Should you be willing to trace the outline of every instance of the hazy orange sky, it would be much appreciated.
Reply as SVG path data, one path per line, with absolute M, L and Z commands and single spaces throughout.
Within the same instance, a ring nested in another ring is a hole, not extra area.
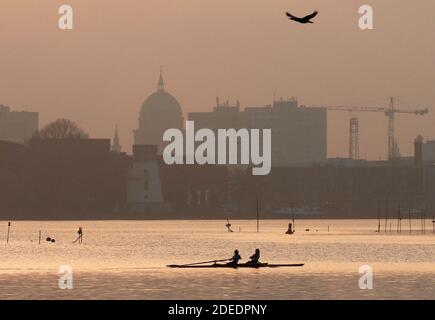
M 242 107 L 270 104 L 274 93 L 279 97 L 297 96 L 302 104 L 387 106 L 389 95 L 398 97 L 412 108 L 430 108 L 431 113 L 423 117 L 397 115 L 396 130 L 402 155 L 412 153 L 412 143 L 417 133 L 435 140 L 435 40 L 435 0 L 408 1 L 404 0 L 134 0 L 72 0 L 66 1 L 0 0 L 0 102 L 18 110 L 39 111 L 41 125 L 60 117 L 74 120 L 94 137 L 112 137 L 115 124 L 119 125 L 121 142 L 125 150 L 131 151 L 132 131 L 136 127 L 140 107 L 144 99 L 156 89 L 159 67 L 163 65 L 167 90 L 179 100 L 185 112 L 212 110 L 216 95 L 233 100 L 240 99 Z M 387 118 L 381 114 L 360 114 L 360 156 L 375 159 L 386 156 Z M 345 112 L 330 112 L 328 116 L 328 156 L 347 156 L 349 114 Z M 74 31 L 62 31 L 57 28 L 58 9 L 64 3 L 74 7 Z M 358 8 L 366 3 L 374 7 L 375 30 L 363 31 L 358 28 Z M 286 10 L 301 16 L 314 10 L 320 11 L 313 25 L 301 25 L 288 21 L 284 15 Z

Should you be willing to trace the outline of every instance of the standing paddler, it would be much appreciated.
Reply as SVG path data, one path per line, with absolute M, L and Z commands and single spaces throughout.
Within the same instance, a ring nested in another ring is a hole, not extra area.
M 72 242 L 75 243 L 78 241 L 79 244 L 82 244 L 83 240 L 83 231 L 82 227 L 79 227 L 77 234 L 78 232 L 78 236 L 76 240 Z

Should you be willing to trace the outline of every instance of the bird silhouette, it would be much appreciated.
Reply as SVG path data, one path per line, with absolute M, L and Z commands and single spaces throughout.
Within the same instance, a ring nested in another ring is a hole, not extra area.
M 287 12 L 286 11 L 286 15 L 290 18 L 289 19 L 303 24 L 309 23 L 313 23 L 313 22 L 309 20 L 313 19 L 318 13 L 318 11 L 314 11 L 313 13 L 302 18 L 297 17 Z

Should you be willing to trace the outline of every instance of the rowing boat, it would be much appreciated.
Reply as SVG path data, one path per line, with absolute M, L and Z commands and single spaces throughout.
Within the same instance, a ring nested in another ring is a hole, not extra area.
M 255 269 L 259 268 L 263 268 L 290 267 L 301 267 L 305 264 L 302 263 L 298 264 L 278 264 L 260 263 L 256 264 L 248 263 L 237 264 L 239 265 L 235 266 L 225 264 L 221 264 L 213 263 L 215 264 L 207 265 L 169 265 L 166 267 L 173 268 L 255 268 Z

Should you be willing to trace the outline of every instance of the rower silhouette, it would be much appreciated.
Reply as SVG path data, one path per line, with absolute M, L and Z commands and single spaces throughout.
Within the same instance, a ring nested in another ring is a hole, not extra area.
M 260 255 L 260 249 L 257 248 L 255 251 L 254 256 L 253 254 L 250 258 L 250 261 L 247 262 L 247 264 L 257 264 L 259 263 Z
M 237 267 L 238 261 L 242 259 L 240 255 L 238 250 L 236 249 L 233 256 L 227 264 L 229 266 Z

